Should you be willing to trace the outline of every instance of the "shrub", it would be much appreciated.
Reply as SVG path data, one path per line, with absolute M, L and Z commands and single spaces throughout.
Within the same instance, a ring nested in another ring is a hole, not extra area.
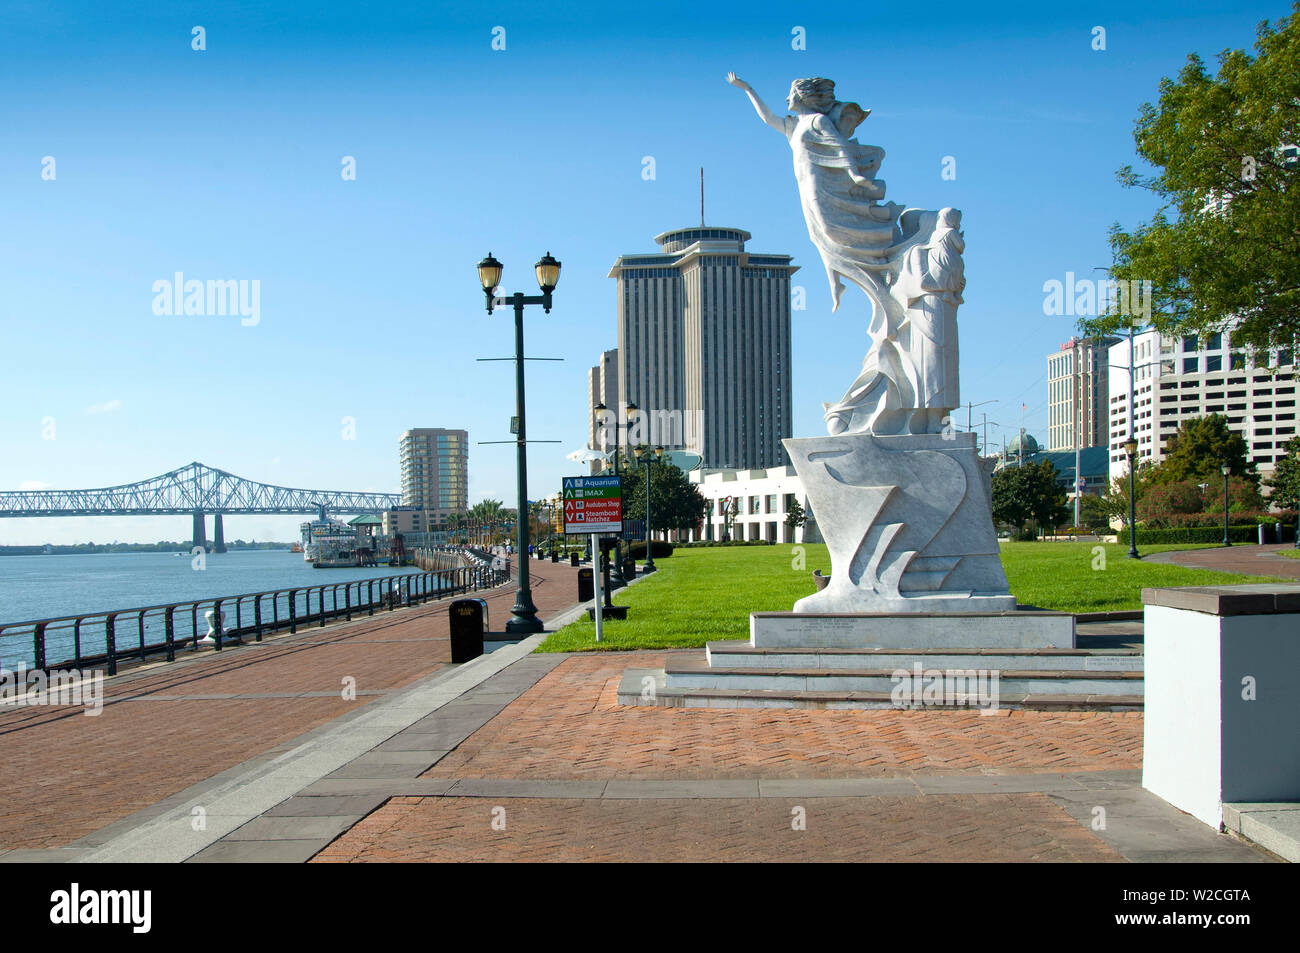
M 678 543 L 677 546 L 685 548 L 695 548 L 729 546 L 749 546 L 776 545 L 774 542 L 765 540 L 733 540 L 726 542 L 704 540 L 706 541 Z
M 667 558 L 673 554 L 674 544 L 658 540 L 654 540 L 651 547 L 651 551 L 655 559 Z M 628 552 L 631 558 L 638 561 L 644 560 L 646 555 L 646 545 L 644 541 L 633 541 L 628 546 Z
M 1137 544 L 1218 543 L 1223 541 L 1223 527 L 1221 523 L 1217 526 L 1188 526 L 1177 528 L 1152 528 L 1138 527 Z M 1258 532 L 1257 524 L 1230 526 L 1229 539 L 1234 542 L 1257 542 Z M 1117 543 L 1127 545 L 1129 541 L 1128 530 L 1126 526 L 1117 533 Z

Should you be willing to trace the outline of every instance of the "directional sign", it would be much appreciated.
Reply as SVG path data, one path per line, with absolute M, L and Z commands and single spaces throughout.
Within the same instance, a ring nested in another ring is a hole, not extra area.
M 562 501 L 564 516 L 564 533 L 571 534 L 619 533 L 622 529 L 621 477 L 613 476 L 563 477 Z

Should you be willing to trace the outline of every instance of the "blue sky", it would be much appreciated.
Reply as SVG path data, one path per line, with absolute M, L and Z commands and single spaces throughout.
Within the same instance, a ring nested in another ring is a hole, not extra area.
M 964 210 L 967 286 L 960 321 L 962 395 L 999 423 L 991 443 L 1020 428 L 1046 435 L 1046 355 L 1071 336 L 1073 318 L 1044 316 L 1042 282 L 1109 263 L 1106 228 L 1150 216 L 1150 197 L 1118 186 L 1113 172 L 1133 158 L 1132 119 L 1194 50 L 1211 62 L 1223 47 L 1250 47 L 1257 21 L 1286 16 L 1288 3 L 817 5 L 652 3 L 623 10 L 607 4 L 357 4 L 17 3 L 0 1 L 0 229 L 0 488 L 105 486 L 145 478 L 196 460 L 262 481 L 305 487 L 396 490 L 399 433 L 413 426 L 465 427 L 471 434 L 471 498 L 514 499 L 513 447 L 475 442 L 506 439 L 513 406 L 512 364 L 474 361 L 513 353 L 511 312 L 486 316 L 473 265 L 490 249 L 506 265 L 503 292 L 537 292 L 531 264 L 548 249 L 565 264 L 552 313 L 526 312 L 527 352 L 566 360 L 528 366 L 529 436 L 563 441 L 530 450 L 530 497 L 548 495 L 575 466 L 563 457 L 586 440 L 586 370 L 616 339 L 614 282 L 605 276 L 619 254 L 654 250 L 654 234 L 698 221 L 698 167 L 705 167 L 707 223 L 750 230 L 749 251 L 793 254 L 808 301 L 793 326 L 795 436 L 823 433 L 821 407 L 855 378 L 867 346 L 868 302 L 854 287 L 832 316 L 827 284 L 802 219 L 787 146 L 723 79 L 733 69 L 779 111 L 793 77 L 831 76 L 840 97 L 873 109 L 857 138 L 884 147 L 888 199 L 910 206 Z M 181 271 L 189 278 L 260 281 L 260 320 L 153 314 L 153 283 Z M 190 525 L 182 518 L 2 521 L 2 543 L 184 539 Z M 227 537 L 292 539 L 300 517 L 228 519 Z M 193 26 L 206 28 L 206 51 L 190 49 Z M 342 157 L 356 157 L 356 181 L 341 179 Z M 940 178 L 944 156 L 956 158 L 956 179 Z M 806 29 L 806 50 L 792 50 L 793 27 Z M 1106 29 L 1106 50 L 1092 50 L 1093 27 Z M 42 179 L 43 157 L 54 156 L 56 179 Z M 642 179 L 643 157 L 654 156 L 656 178 Z M 505 51 L 491 49 L 496 26 L 505 27 Z

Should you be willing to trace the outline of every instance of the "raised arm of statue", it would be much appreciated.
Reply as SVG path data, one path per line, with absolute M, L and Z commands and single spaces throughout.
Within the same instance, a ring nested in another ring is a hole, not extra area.
M 771 111 L 749 84 L 742 80 L 733 72 L 728 72 L 726 79 L 728 83 L 742 90 L 746 93 L 758 114 L 765 124 L 783 133 L 783 135 L 788 135 L 787 118 L 778 116 Z

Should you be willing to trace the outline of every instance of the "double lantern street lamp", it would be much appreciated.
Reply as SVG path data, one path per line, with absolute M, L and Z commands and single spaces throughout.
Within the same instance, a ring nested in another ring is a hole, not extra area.
M 627 584 L 622 571 L 621 546 L 621 538 L 614 540 L 612 575 L 606 577 L 610 585 L 606 586 L 607 598 L 610 589 L 623 587 Z M 613 414 L 615 434 L 613 457 L 613 476 L 620 476 L 620 465 L 619 458 L 621 443 L 621 424 L 617 414 Z M 635 403 L 629 402 L 624 409 L 628 419 L 628 431 L 640 408 Z M 602 400 L 594 409 L 599 416 L 602 427 L 605 423 L 605 416 L 608 410 Z
M 645 484 L 646 492 L 645 523 L 646 555 L 642 573 L 650 573 L 656 570 L 652 555 L 651 490 L 651 463 L 662 460 L 664 449 L 661 445 L 652 450 L 647 446 L 638 445 L 633 452 L 638 462 L 645 462 Z
M 523 321 L 523 312 L 526 305 L 540 304 L 548 314 L 552 306 L 552 293 L 557 284 L 561 266 L 548 252 L 535 266 L 536 277 L 542 294 L 530 296 L 519 293 L 498 297 L 495 293 L 501 281 L 503 266 L 490 252 L 488 256 L 477 264 L 478 276 L 486 298 L 486 309 L 490 315 L 496 306 L 513 306 L 515 315 L 516 411 L 517 482 L 518 504 L 516 560 L 518 579 L 516 600 L 505 628 L 510 634 L 527 634 L 543 631 L 543 626 L 532 599 L 529 583 L 528 546 L 526 432 Z
M 1135 484 L 1135 472 L 1138 449 L 1138 439 L 1131 433 L 1122 446 L 1128 455 L 1129 471 L 1129 524 L 1130 546 L 1128 558 L 1141 559 L 1136 544 Z

